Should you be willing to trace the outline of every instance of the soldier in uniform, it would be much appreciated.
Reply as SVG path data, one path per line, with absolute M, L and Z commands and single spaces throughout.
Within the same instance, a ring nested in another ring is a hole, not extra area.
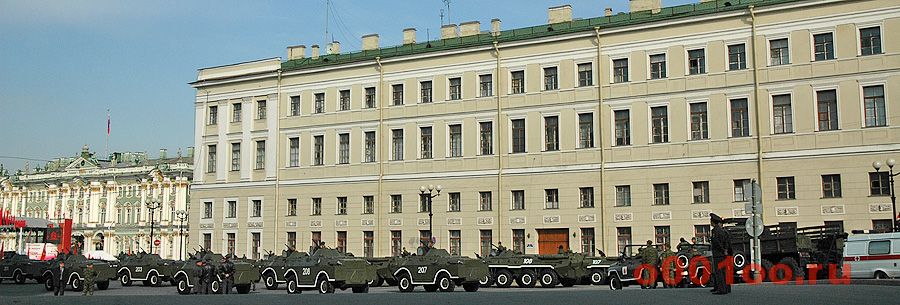
M 676 275 L 676 253 L 673 252 L 669 244 L 663 244 L 663 252 L 661 256 L 661 260 L 665 265 L 661 267 L 661 271 L 668 273 L 668 278 L 674 281 L 666 284 L 665 280 L 663 281 L 664 287 L 670 288 L 674 288 L 676 283 L 674 282 Z
M 402 257 L 406 257 L 411 255 L 411 253 L 407 251 L 407 250 L 404 246 L 402 249 L 401 255 Z
M 212 264 L 208 258 L 204 262 L 203 268 L 204 280 L 204 294 L 210 294 L 212 291 L 212 283 L 214 282 L 216 275 L 216 268 Z
M 203 265 L 203 261 L 197 261 L 196 264 L 197 268 L 192 275 L 192 283 L 194 283 L 194 293 L 199 294 L 203 293 L 203 286 L 204 278 L 203 271 L 204 273 Z
M 658 264 L 659 258 L 658 250 L 654 247 L 651 240 L 647 240 L 647 246 L 641 249 L 639 254 L 641 258 L 642 263 L 646 265 L 646 268 L 658 268 Z M 650 275 L 651 271 L 646 269 L 644 269 L 641 275 L 644 280 L 643 288 L 655 288 L 655 283 L 651 283 Z
M 507 250 L 507 248 L 506 247 L 502 245 L 502 241 L 499 241 L 497 245 L 497 253 L 498 255 L 501 254 Z
M 711 290 L 715 294 L 727 294 L 731 292 L 731 287 L 726 281 L 725 269 L 717 267 L 721 261 L 726 260 L 728 255 L 731 255 L 731 245 L 729 233 L 722 227 L 723 221 L 721 217 L 715 214 L 710 214 L 711 219 L 711 223 L 713 227 L 712 232 L 712 238 L 711 242 L 713 258 L 712 266 L 714 269 L 714 289 Z
M 51 274 L 53 277 L 52 279 L 54 287 L 54 296 L 64 296 L 65 287 L 67 286 L 67 279 L 64 278 L 66 270 L 65 269 L 65 264 L 63 260 L 59 260 L 59 268 L 54 268 Z
M 98 273 L 93 267 L 93 264 L 89 262 L 86 266 L 86 270 L 84 272 L 83 295 L 88 295 L 92 296 L 94 289 L 95 279 Z
M 222 262 L 220 269 L 223 279 L 223 288 L 225 294 L 229 294 L 233 286 L 234 282 L 234 264 L 227 257 L 223 257 Z
M 684 237 L 681 237 L 679 242 L 677 246 L 677 248 L 679 251 L 683 249 L 691 246 L 691 243 L 687 242 Z

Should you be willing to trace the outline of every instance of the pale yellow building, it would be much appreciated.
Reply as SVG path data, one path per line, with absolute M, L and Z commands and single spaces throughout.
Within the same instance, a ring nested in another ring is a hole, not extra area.
M 438 246 L 466 255 L 484 251 L 492 242 L 533 253 L 555 252 L 558 244 L 581 252 L 597 248 L 613 254 L 618 245 L 649 240 L 677 242 L 679 237 L 706 239 L 710 211 L 726 217 L 746 217 L 743 206 L 751 194 L 744 184 L 755 178 L 762 184 L 765 223 L 793 222 L 802 227 L 838 221 L 848 230 L 889 227 L 891 207 L 885 175 L 874 173 L 871 162 L 897 157 L 900 150 L 900 106 L 891 98 L 900 94 L 900 40 L 888 34 L 900 30 L 900 3 L 884 0 L 860 1 L 767 0 L 715 1 L 661 9 L 657 0 L 632 1 L 632 13 L 610 12 L 591 19 L 573 19 L 571 6 L 549 8 L 547 25 L 504 31 L 497 19 L 485 30 L 478 21 L 442 27 L 440 40 L 419 42 L 414 28 L 403 31 L 403 46 L 379 47 L 377 34 L 363 37 L 363 51 L 342 54 L 338 43 L 329 44 L 326 51 L 289 46 L 287 60 L 275 58 L 199 70 L 197 81 L 195 143 L 198 149 L 191 207 L 191 244 L 251 257 L 292 244 L 306 250 L 312 238 L 360 255 L 384 256 L 417 246 L 421 236 L 429 236 L 428 214 L 419 197 L 421 185 L 443 185 L 442 194 L 434 199 L 434 237 Z

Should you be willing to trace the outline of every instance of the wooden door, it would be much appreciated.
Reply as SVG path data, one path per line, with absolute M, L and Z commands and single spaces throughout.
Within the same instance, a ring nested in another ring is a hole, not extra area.
M 569 240 L 568 229 L 537 229 L 538 235 L 539 254 L 557 254 L 560 245 L 565 250 L 569 250 Z

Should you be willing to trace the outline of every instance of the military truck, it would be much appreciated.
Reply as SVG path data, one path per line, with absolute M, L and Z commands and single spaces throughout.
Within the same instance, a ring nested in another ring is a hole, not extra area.
M 258 261 L 257 266 L 261 273 L 260 275 L 267 290 L 273 290 L 278 289 L 279 285 L 283 283 L 288 283 L 284 276 L 288 259 L 289 260 L 296 260 L 303 257 L 308 256 L 308 254 L 304 252 L 297 252 L 290 248 L 283 251 L 281 255 L 275 255 L 271 252 L 262 260 Z
M 45 261 L 33 260 L 29 259 L 27 255 L 18 254 L 13 251 L 9 251 L 2 254 L 2 259 L 0 259 L 0 284 L 5 280 L 11 280 L 18 284 L 23 284 L 29 279 L 34 279 L 41 283 L 44 279 L 40 276 L 42 271 L 48 267 L 49 263 Z
M 560 284 L 566 287 L 570 287 L 587 279 L 592 275 L 592 269 L 603 270 L 603 266 L 600 259 L 595 266 L 593 259 L 581 253 L 568 253 L 546 255 L 524 254 L 509 250 L 499 250 L 484 259 L 488 264 L 491 272 L 491 282 L 495 282 L 497 287 L 505 288 L 511 286 L 514 279 L 519 287 L 532 288 L 538 281 L 544 288 L 554 287 Z M 482 280 L 482 286 L 486 282 Z
M 379 287 L 385 284 L 392 286 L 398 285 L 393 276 L 393 270 L 391 267 L 395 258 L 393 257 L 378 257 L 376 258 L 367 258 L 368 262 L 376 267 L 376 271 L 377 277 L 374 281 L 370 283 L 369 287 Z
M 220 270 L 223 255 L 202 249 L 190 255 L 188 260 L 179 263 L 178 269 L 173 276 L 178 294 L 190 294 L 194 286 L 199 284 L 195 276 L 199 267 L 195 264 L 199 261 L 206 261 L 214 266 L 216 270 Z M 245 294 L 249 293 L 254 282 L 259 282 L 260 278 L 260 274 L 258 266 L 252 261 L 246 259 L 236 258 L 230 258 L 235 270 L 234 279 L 234 286 L 237 292 L 241 294 Z M 222 278 L 217 272 L 216 279 L 211 284 L 212 293 L 217 294 L 222 293 Z
M 452 292 L 456 286 L 462 285 L 467 292 L 476 292 L 480 286 L 479 281 L 489 276 L 490 272 L 487 263 L 480 259 L 473 259 L 468 257 L 451 255 L 444 249 L 426 247 L 419 252 L 423 255 L 413 255 L 397 257 L 391 265 L 393 270 L 392 275 L 397 281 L 400 292 L 412 292 L 417 285 L 423 285 L 426 291 L 431 292 L 437 291 Z
M 169 282 L 173 285 L 176 285 L 173 276 L 177 270 L 176 261 L 167 259 L 163 259 L 157 254 L 150 254 L 141 252 L 136 254 L 120 256 L 120 267 L 117 272 L 119 280 L 122 286 L 131 286 L 134 281 L 143 281 L 144 286 L 158 286 L 165 281 Z
M 287 293 L 296 295 L 304 290 L 316 289 L 320 294 L 333 294 L 336 288 L 343 290 L 350 288 L 353 293 L 368 293 L 369 284 L 377 279 L 377 267 L 371 264 L 365 259 L 342 253 L 334 249 L 319 248 L 309 255 L 286 261 L 286 270 L 283 275 L 287 282 Z
M 684 244 L 680 244 L 675 255 L 676 259 L 676 266 L 682 270 L 680 281 L 678 285 L 682 287 L 689 287 L 693 286 L 706 287 L 710 282 L 712 270 L 706 268 L 702 261 L 696 261 L 695 259 L 703 258 L 706 262 L 713 263 L 712 256 L 711 245 L 697 243 L 693 244 L 688 243 Z M 691 261 L 695 261 L 694 270 L 689 270 L 691 267 Z M 710 265 L 710 268 L 715 268 L 715 266 Z M 660 263 L 663 262 L 661 257 Z
M 63 275 L 66 280 L 66 284 L 71 286 L 73 291 L 79 291 L 83 289 L 84 277 L 82 275 L 88 263 L 92 263 L 94 269 L 97 273 L 94 282 L 99 290 L 107 290 L 111 281 L 117 279 L 116 272 L 118 266 L 116 262 L 107 262 L 99 260 L 88 259 L 82 255 L 78 254 L 61 254 L 56 260 L 52 261 L 48 264 L 47 268 L 43 270 L 41 277 L 43 278 L 45 289 L 48 291 L 54 291 L 54 284 L 52 278 L 52 268 L 58 268 L 59 261 L 65 262 L 65 274 Z
M 611 290 L 619 290 L 632 284 L 637 283 L 638 278 L 635 275 L 635 271 L 643 264 L 642 259 L 638 254 L 641 248 L 646 247 L 646 245 L 625 245 L 623 250 L 617 260 L 608 267 L 607 276 L 607 282 Z M 662 280 L 662 276 L 660 276 L 660 271 L 659 266 L 653 266 L 657 273 L 656 281 L 650 286 L 657 286 Z M 658 244 L 653 247 L 661 248 Z

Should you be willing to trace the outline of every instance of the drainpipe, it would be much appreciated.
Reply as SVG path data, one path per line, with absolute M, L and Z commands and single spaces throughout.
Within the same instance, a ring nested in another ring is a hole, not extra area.
M 501 56 L 498 43 L 495 39 L 493 46 L 496 59 L 496 81 L 494 82 L 495 92 L 495 97 L 497 105 L 497 117 L 496 121 L 497 129 L 501 126 L 502 114 L 502 106 L 500 96 L 501 92 L 500 87 L 501 63 Z M 498 137 L 497 146 L 498 150 L 497 155 L 497 164 L 498 172 L 497 176 L 498 202 L 502 202 L 501 198 L 503 193 L 502 179 L 503 173 L 503 156 L 504 152 L 501 148 L 501 143 L 503 143 L 503 132 L 497 132 Z M 502 241 L 502 208 L 497 207 L 497 220 L 498 240 Z
M 279 165 L 280 163 L 278 157 L 280 138 L 279 134 L 280 132 L 280 111 L 277 110 L 281 100 L 282 70 L 278 68 L 277 72 L 276 103 L 275 126 L 276 133 L 275 146 L 275 161 L 274 159 L 275 167 L 275 202 L 274 206 L 275 210 L 274 215 L 273 245 L 272 250 L 277 253 L 278 243 L 278 234 L 277 230 L 278 226 L 278 218 L 279 214 L 277 209 L 280 203 L 280 193 L 279 189 L 280 185 L 280 175 Z
M 380 140 L 384 136 L 383 125 L 384 118 L 383 115 L 384 106 L 383 91 L 384 74 L 380 56 L 374 58 L 378 67 L 379 79 L 377 90 L 376 107 L 378 108 L 379 118 L 378 127 L 376 133 L 376 156 L 378 163 L 378 198 L 377 196 L 378 207 L 385 206 L 381 204 L 383 197 L 384 159 L 384 153 L 381 153 L 384 148 Z M 381 232 L 382 218 L 383 209 L 378 208 L 376 215 L 376 226 L 377 232 Z
M 603 145 L 603 137 L 604 133 L 602 117 L 603 117 L 602 112 L 603 101 L 602 92 L 602 79 L 601 74 L 598 73 L 596 89 L 597 87 L 598 101 L 598 137 L 597 141 L 600 153 L 600 174 L 599 185 L 600 195 L 599 199 L 600 221 L 600 249 L 608 250 L 606 247 L 605 212 L 605 204 L 604 206 L 605 191 L 604 187 L 605 169 Z M 597 72 L 602 71 L 602 57 L 600 35 L 600 27 L 594 27 L 597 43 Z
M 756 42 L 757 36 L 755 11 L 753 4 L 748 8 L 751 16 L 751 44 L 753 63 L 753 82 L 754 98 L 756 114 L 755 126 L 756 130 L 757 158 L 757 182 L 762 190 L 764 185 L 762 177 L 763 175 L 763 155 L 762 140 L 761 136 L 762 132 L 761 125 L 761 110 L 759 78 L 759 70 L 757 60 L 757 51 Z M 756 244 L 752 248 L 753 255 L 752 259 L 755 264 L 761 264 L 761 257 L 759 239 L 754 237 L 753 242 Z M 760 211 L 757 211 L 761 218 L 765 216 L 761 209 Z M 763 206 L 763 199 L 760 197 L 760 205 Z

